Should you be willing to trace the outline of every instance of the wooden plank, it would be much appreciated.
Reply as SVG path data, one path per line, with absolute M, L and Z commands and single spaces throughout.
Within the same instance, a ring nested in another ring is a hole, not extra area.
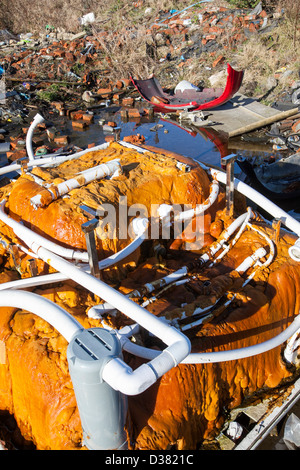
M 300 379 L 298 379 L 293 386 L 290 395 L 286 398 L 282 400 L 281 404 L 273 408 L 269 409 L 265 416 L 260 419 L 255 426 L 243 440 L 236 446 L 234 450 L 252 450 L 256 449 L 267 436 L 278 422 L 286 415 L 300 398 Z
M 234 98 L 224 105 L 215 109 L 209 110 L 209 121 L 212 121 L 211 127 L 218 131 L 225 132 L 228 136 L 230 138 L 241 135 L 271 124 L 278 121 L 283 120 L 299 113 L 298 107 L 287 111 L 281 112 L 271 107 L 267 106 L 241 94 L 237 94 Z M 196 125 L 201 127 L 201 121 Z

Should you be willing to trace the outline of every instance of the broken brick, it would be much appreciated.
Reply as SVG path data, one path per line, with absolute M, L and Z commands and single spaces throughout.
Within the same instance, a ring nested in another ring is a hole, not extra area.
M 97 90 L 97 94 L 102 96 L 105 97 L 106 97 L 112 93 L 112 89 L 110 88 L 101 88 Z
M 89 124 L 85 121 L 81 120 L 75 120 L 77 121 L 72 121 L 72 125 L 73 129 L 81 130 L 86 128 L 88 125 Z
M 212 65 L 213 68 L 214 66 L 214 68 L 218 65 L 224 62 L 225 58 L 223 55 L 221 55 L 217 57 L 214 61 Z
M 128 98 L 124 98 L 122 101 L 122 105 L 127 106 L 132 106 L 134 103 L 134 99 L 131 97 L 126 97 Z
M 55 144 L 59 145 L 63 145 L 64 146 L 68 144 L 69 142 L 69 137 L 67 136 L 58 136 L 54 138 L 54 140 Z

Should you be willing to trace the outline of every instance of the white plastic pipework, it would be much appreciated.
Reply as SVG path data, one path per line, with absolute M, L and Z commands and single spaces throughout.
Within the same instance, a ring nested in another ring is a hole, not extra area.
M 212 256 L 220 250 L 224 244 L 240 226 L 244 227 L 249 220 L 249 218 L 253 215 L 251 209 L 248 207 L 248 211 L 237 218 L 230 226 L 225 229 L 221 235 L 220 240 L 213 244 L 210 248 L 208 252 L 203 254 L 200 258 L 206 263 L 210 258 Z M 166 276 L 151 283 L 147 283 L 142 287 L 149 293 L 154 292 L 158 287 L 162 287 L 182 278 L 189 272 L 187 266 L 183 266 L 176 271 L 167 275 Z M 88 316 L 95 318 L 99 318 L 103 314 L 107 313 L 115 309 L 109 303 L 104 303 L 91 308 L 88 313 Z M 130 298 L 132 296 L 140 298 L 141 294 L 138 289 L 126 296 Z M 241 231 L 239 231 L 240 236 Z
M 285 330 L 274 337 L 264 342 L 247 347 L 226 351 L 220 351 L 208 353 L 192 353 L 181 362 L 190 364 L 224 362 L 225 361 L 241 359 L 250 357 L 264 353 L 280 345 L 289 340 L 300 328 L 300 315 L 298 314 L 290 325 Z
M 295 219 L 271 201 L 257 191 L 241 181 L 234 177 L 234 188 L 242 194 L 253 201 L 267 212 L 274 217 L 279 219 L 287 228 L 298 235 L 298 239 L 293 246 L 289 248 L 289 254 L 292 259 L 296 261 L 300 262 L 300 222 Z M 209 170 L 212 176 L 220 182 L 226 184 L 226 173 L 219 170 L 209 168 Z
M 240 275 L 245 273 L 252 265 L 256 265 L 259 260 L 267 254 L 266 250 L 262 247 L 259 247 L 253 254 L 249 256 L 236 268 L 232 271 L 240 274 Z M 207 312 L 212 309 L 216 302 L 217 302 L 221 299 L 216 299 L 214 304 L 209 305 L 203 308 L 199 307 L 198 306 L 190 316 L 196 315 Z M 184 319 L 188 317 L 185 312 L 182 312 L 180 319 L 180 320 Z M 187 327 L 182 328 L 182 332 L 185 329 L 190 329 L 190 324 L 189 324 L 185 326 Z M 195 326 L 194 322 L 192 325 Z
M 201 204 L 197 204 L 195 208 L 182 212 L 181 212 L 174 217 L 174 221 L 183 220 L 187 220 L 193 218 L 194 216 L 198 216 L 204 213 L 207 209 L 213 205 L 217 198 L 219 193 L 219 185 L 217 181 L 213 180 L 211 185 L 209 197 Z M 162 221 L 165 217 L 169 217 L 172 210 L 172 205 L 165 204 L 161 204 L 158 209 L 158 213 Z
M 26 291 L 15 291 L 12 293 L 8 291 L 4 291 L 0 293 L 0 307 L 11 307 L 21 309 L 32 312 L 46 321 L 51 324 L 69 343 L 73 336 L 83 329 L 82 325 L 73 317 L 61 307 L 47 299 L 34 293 Z
M 154 335 L 161 339 L 168 346 L 160 354 L 157 358 L 150 362 L 141 366 L 134 371 L 126 364 L 122 361 L 116 358 L 107 363 L 103 370 L 103 379 L 113 388 L 127 395 L 132 395 L 139 394 L 157 381 L 158 379 L 172 368 L 176 366 L 189 354 L 191 346 L 189 339 L 175 328 L 166 323 L 147 311 L 136 303 L 103 282 L 87 273 L 77 269 L 74 265 L 39 245 L 27 235 L 26 239 L 23 239 L 30 249 L 34 252 L 44 261 L 58 271 L 63 273 L 83 287 L 103 299 Z
M 245 272 L 257 261 L 263 257 L 267 254 L 266 250 L 262 247 L 260 248 L 259 248 L 251 255 L 246 258 L 236 269 L 237 272 L 241 274 Z
M 181 364 L 198 364 L 224 362 L 246 358 L 261 354 L 273 349 L 294 338 L 297 333 L 299 336 L 300 320 L 300 315 L 298 314 L 290 325 L 282 332 L 267 341 L 243 348 L 224 351 L 197 353 L 192 353 L 182 360 Z M 124 338 L 123 345 L 124 350 L 145 359 L 150 360 L 157 357 L 159 353 L 159 351 L 141 346 L 131 342 L 128 338 Z M 286 360 L 290 361 L 294 360 L 294 356 L 292 357 L 289 353 Z
M 252 214 L 252 210 L 248 210 L 248 212 L 238 217 L 227 229 L 223 231 L 219 241 L 212 245 L 209 249 L 208 253 L 205 253 L 199 258 L 206 262 L 209 260 L 211 256 L 218 252 L 222 247 L 223 245 L 237 229 L 239 227 L 248 221 Z M 171 283 L 181 278 L 187 274 L 188 270 L 187 266 L 184 266 L 176 271 L 166 276 L 151 283 L 148 283 L 144 285 L 148 293 L 153 292 L 157 286 L 161 287 Z
M 300 330 L 297 330 L 289 340 L 287 344 L 284 352 L 284 356 L 287 361 L 292 364 L 294 364 L 299 363 L 299 359 L 300 335 Z
M 51 241 L 32 231 L 24 225 L 20 223 L 8 216 L 5 212 L 5 205 L 6 201 L 2 200 L 0 203 L 0 220 L 5 223 L 12 228 L 15 234 L 22 240 L 28 239 L 30 236 L 34 240 L 41 245 L 46 247 L 50 250 L 66 258 L 70 259 L 79 260 L 88 263 L 88 252 L 82 252 L 67 248 L 65 248 Z
M 33 133 L 35 129 L 40 123 L 44 122 L 44 117 L 39 114 L 37 114 L 34 118 L 27 132 L 26 139 L 26 148 L 29 160 L 34 160 L 35 158 L 32 145 L 32 139 Z
M 139 223 L 133 225 L 135 229 L 141 231 L 136 235 L 138 235 L 130 244 L 118 252 L 100 261 L 98 265 L 100 270 L 105 269 L 121 261 L 131 254 L 142 244 L 145 239 L 148 226 L 148 219 L 140 219 Z M 54 283 L 69 279 L 69 277 L 61 273 L 53 273 L 51 274 L 37 276 L 10 281 L 0 284 L 0 291 L 8 289 L 20 289 Z M 23 250 L 32 257 L 37 257 L 37 255 L 28 251 L 18 244 L 19 249 Z M 90 269 L 88 265 L 82 265 L 77 269 L 81 269 L 87 272 Z
M 46 189 L 50 194 L 53 201 L 60 197 L 68 193 L 72 190 L 78 188 L 91 182 L 100 179 L 104 178 L 108 176 L 113 176 L 119 174 L 121 171 L 121 167 L 119 159 L 115 159 L 99 165 L 95 167 L 85 170 L 81 172 L 75 177 L 58 184 L 52 190 L 51 186 L 45 188 L 41 187 L 41 191 Z M 30 201 L 34 208 L 44 207 L 47 203 L 42 201 L 40 194 L 37 194 L 31 198 Z
M 92 148 L 83 150 L 70 155 L 50 154 L 41 158 L 36 158 L 32 159 L 27 162 L 27 168 L 36 167 L 36 166 L 47 167 L 56 166 L 66 161 L 76 159 L 82 156 L 87 153 L 104 149 L 108 147 L 109 143 L 105 143 L 99 145 Z M 15 171 L 22 169 L 22 165 L 19 163 L 13 163 L 4 167 L 0 168 L 0 175 L 6 174 Z

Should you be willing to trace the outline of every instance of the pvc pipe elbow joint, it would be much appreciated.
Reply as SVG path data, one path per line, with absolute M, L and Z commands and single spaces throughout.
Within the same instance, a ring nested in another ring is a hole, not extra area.
M 30 125 L 26 138 L 26 148 L 29 159 L 30 160 L 34 160 L 35 157 L 34 154 L 32 146 L 32 137 L 34 130 L 37 126 L 39 124 L 43 122 L 44 122 L 44 118 L 40 114 L 36 114 L 31 125 Z
M 300 238 L 298 238 L 298 239 L 293 246 L 289 248 L 288 253 L 289 251 L 289 256 L 295 261 L 300 262 Z
M 146 364 L 143 364 L 135 370 L 133 371 L 128 365 L 118 358 L 113 359 L 105 365 L 102 374 L 102 379 L 110 385 L 115 390 L 117 390 L 129 396 L 140 394 L 151 386 L 161 377 L 190 354 L 190 344 L 188 339 L 183 334 L 182 336 L 188 340 L 186 341 L 178 341 L 167 348 Z M 178 357 L 174 358 L 173 352 Z

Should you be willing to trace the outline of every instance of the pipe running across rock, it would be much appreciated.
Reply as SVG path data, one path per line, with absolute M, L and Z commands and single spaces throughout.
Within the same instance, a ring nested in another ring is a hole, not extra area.
M 217 253 L 235 232 L 240 226 L 240 229 L 235 237 L 234 242 L 235 243 L 241 234 L 249 220 L 253 215 L 253 213 L 249 207 L 248 211 L 240 216 L 228 227 L 223 231 L 218 241 L 213 244 L 206 253 L 205 253 L 199 258 L 199 262 L 204 265 Z M 164 287 L 182 278 L 187 275 L 189 271 L 188 266 L 183 266 L 177 270 L 163 277 L 152 282 L 147 283 L 143 286 L 126 295 L 129 299 L 133 297 L 138 298 L 142 297 L 143 295 L 147 295 L 153 292 L 158 288 Z M 88 316 L 92 318 L 101 318 L 103 313 L 105 314 L 114 310 L 113 306 L 107 303 L 105 303 L 92 307 L 88 312 Z M 226 253 L 229 248 L 226 248 Z
M 234 177 L 234 187 L 237 191 L 253 201 L 267 212 L 274 217 L 278 219 L 289 229 L 293 232 L 299 237 L 293 246 L 289 248 L 289 254 L 292 259 L 296 261 L 300 262 L 300 222 L 295 219 L 271 201 L 254 189 L 249 186 L 238 179 Z M 201 167 L 209 171 L 212 177 L 216 178 L 220 182 L 226 184 L 226 174 L 222 171 L 215 169 L 209 168 L 201 164 Z
M 107 269 L 108 267 L 112 266 L 126 258 L 139 248 L 146 238 L 147 237 L 148 223 L 148 219 L 140 219 L 138 224 L 134 224 L 137 236 L 131 243 L 121 250 L 104 259 L 100 260 L 98 264 L 99 270 Z M 37 276 L 10 281 L 0 284 L 0 291 L 11 289 L 22 289 L 64 281 L 70 278 L 66 275 L 59 272 L 50 274 Z M 85 264 L 81 264 L 77 268 L 87 272 L 90 270 L 89 265 Z M 25 250 L 23 246 L 18 245 L 19 248 L 34 257 L 38 257 L 33 253 Z M 0 220 L 1 218 L 1 203 L 0 205 Z
M 160 377 L 183 360 L 190 352 L 190 342 L 187 337 L 177 330 L 156 317 L 140 306 L 100 280 L 81 270 L 63 258 L 43 247 L 44 239 L 25 227 L 21 226 L 25 229 L 19 236 L 28 247 L 31 250 L 41 259 L 59 272 L 69 277 L 80 285 L 109 303 L 115 308 L 129 317 L 165 343 L 167 347 L 160 355 L 148 364 L 143 365 L 134 371 L 123 362 L 118 359 L 114 359 L 108 363 L 103 372 L 103 379 L 113 388 L 127 395 L 132 395 L 140 393 L 146 389 L 155 382 Z M 4 212 L 4 205 L 2 201 L 0 215 L 2 220 L 18 232 L 20 228 L 19 224 L 15 227 L 14 220 L 9 218 Z
M 119 160 L 115 159 L 81 172 L 75 177 L 56 185 L 51 185 L 46 188 L 41 188 L 40 192 L 31 198 L 30 202 L 35 209 L 42 207 L 48 206 L 51 202 L 68 193 L 72 190 L 88 184 L 89 183 L 96 180 L 102 179 L 109 176 L 111 177 L 119 175 L 122 170 Z
M 28 311 L 35 314 L 45 320 L 51 325 L 69 342 L 70 342 L 74 335 L 83 330 L 82 325 L 71 315 L 58 305 L 43 297 L 34 293 L 25 291 L 14 291 L 13 294 L 9 291 L 4 291 L 0 293 L 0 307 L 12 307 Z

